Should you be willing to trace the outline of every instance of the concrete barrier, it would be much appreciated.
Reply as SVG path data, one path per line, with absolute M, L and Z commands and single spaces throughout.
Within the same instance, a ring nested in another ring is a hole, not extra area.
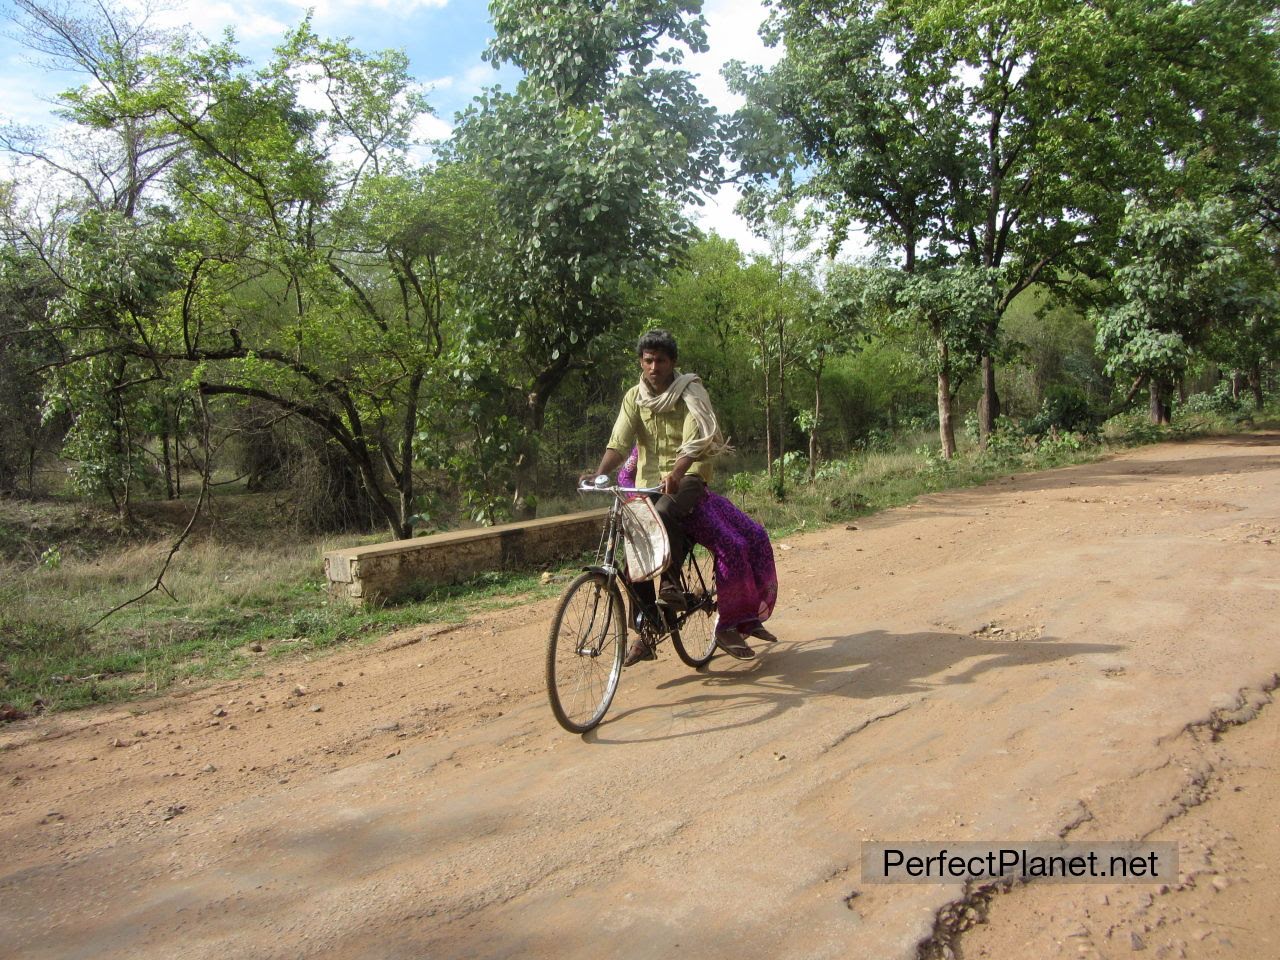
M 367 546 L 337 550 L 324 554 L 324 566 L 330 597 L 360 604 L 389 603 L 436 584 L 456 582 L 482 572 L 526 568 L 573 557 L 596 547 L 601 539 L 607 507 L 583 512 L 471 530 L 461 530 Z

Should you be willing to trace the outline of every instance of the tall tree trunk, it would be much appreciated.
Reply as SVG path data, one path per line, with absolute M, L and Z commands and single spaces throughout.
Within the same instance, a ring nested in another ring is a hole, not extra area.
M 990 436 L 995 431 L 995 424 L 1002 411 L 1001 404 L 996 388 L 995 359 L 988 355 L 982 358 L 982 374 L 983 392 L 978 407 L 979 431 L 979 443 L 982 450 L 986 449 Z
M 824 363 L 820 359 L 815 371 L 814 414 L 809 437 L 808 478 L 811 485 L 815 480 L 819 455 L 818 434 L 821 412 L 821 381 Z
M 516 460 L 513 479 L 512 514 L 516 520 L 530 520 L 536 517 L 536 499 L 534 495 L 539 457 L 539 446 L 536 432 L 541 429 L 545 411 L 545 399 L 536 405 L 540 409 L 527 411 L 527 421 L 530 427 L 521 442 L 520 450 Z M 531 408 L 535 405 L 535 400 L 531 396 L 530 403 Z
M 1169 425 L 1171 418 L 1171 411 L 1167 397 L 1169 385 L 1157 377 L 1153 377 L 1150 382 L 1149 389 L 1149 409 L 1151 424 L 1156 425 Z
M 420 371 L 411 376 L 408 385 L 407 401 L 403 419 L 403 429 L 400 447 L 399 473 L 397 480 L 401 529 L 399 535 L 400 540 L 413 538 L 414 496 L 415 498 L 413 441 L 416 434 L 418 399 L 424 376 Z
M 536 515 L 536 498 L 534 493 L 540 456 L 539 438 L 544 425 L 546 409 L 551 397 L 566 375 L 572 362 L 569 352 L 562 352 L 559 357 L 537 375 L 527 393 L 523 413 L 525 428 L 515 466 L 512 502 L 513 516 L 518 520 L 533 519 Z
M 182 400 L 180 396 L 174 405 L 172 421 L 172 432 L 174 439 L 174 487 L 176 496 L 181 499 L 182 491 L 181 481 L 182 467 L 182 451 L 180 446 L 181 430 L 181 408 Z
M 170 454 L 170 438 L 167 418 L 164 419 L 165 426 L 161 431 L 160 438 L 162 446 L 162 460 L 167 500 L 174 500 L 176 496 L 173 480 L 172 460 Z M 176 459 L 176 437 L 174 441 Z
M 764 400 L 765 439 L 766 447 L 766 474 L 768 478 L 773 478 L 773 461 L 772 417 L 770 372 L 767 356 L 763 356 L 765 361 L 762 365 L 763 372 Z
M 1265 400 L 1263 385 L 1262 367 L 1260 362 L 1255 362 L 1252 367 L 1249 379 L 1254 398 L 1256 411 L 1260 411 L 1264 408 Z
M 947 460 L 952 459 L 956 452 L 956 446 L 952 412 L 952 400 L 950 383 L 949 350 L 944 340 L 939 336 L 937 342 L 939 360 L 937 380 L 937 403 L 939 418 L 939 430 L 943 456 Z
M 779 420 L 778 451 L 779 466 L 775 480 L 775 498 L 780 501 L 785 498 L 786 490 L 785 454 L 786 450 L 787 416 L 787 408 L 785 398 L 785 372 L 784 331 L 785 319 L 779 316 L 777 320 L 777 328 L 779 352 L 778 357 L 778 401 L 777 405 Z

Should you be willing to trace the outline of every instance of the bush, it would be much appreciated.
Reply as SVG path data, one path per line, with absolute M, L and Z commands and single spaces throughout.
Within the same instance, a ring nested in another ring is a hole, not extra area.
M 1106 421 L 1100 428 L 1102 436 L 1109 442 L 1121 445 L 1133 445 L 1158 442 L 1168 437 L 1169 433 L 1166 429 L 1151 423 L 1149 413 L 1135 410 L 1117 415 Z
M 1231 396 L 1231 386 L 1229 381 L 1222 381 L 1215 386 L 1213 390 L 1191 395 L 1176 405 L 1175 412 L 1190 414 L 1211 414 L 1230 415 L 1242 412 L 1243 408 L 1242 401 Z
M 775 476 L 781 473 L 787 483 L 792 486 L 806 483 L 808 478 L 808 460 L 806 455 L 797 449 L 785 453 L 783 457 L 773 460 L 773 472 Z
M 1038 413 L 1027 421 L 1024 427 L 1026 434 L 1041 435 L 1052 431 L 1074 433 L 1090 433 L 1096 430 L 1100 418 L 1093 408 L 1086 394 L 1075 386 L 1054 385 L 1047 390 Z

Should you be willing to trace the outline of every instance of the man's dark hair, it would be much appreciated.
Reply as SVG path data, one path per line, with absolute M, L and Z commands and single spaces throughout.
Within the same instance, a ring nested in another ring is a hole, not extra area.
M 666 353 L 673 362 L 678 358 L 678 350 L 676 340 L 672 334 L 663 329 L 653 329 L 642 335 L 637 344 L 637 356 L 641 356 L 646 351 L 660 351 Z

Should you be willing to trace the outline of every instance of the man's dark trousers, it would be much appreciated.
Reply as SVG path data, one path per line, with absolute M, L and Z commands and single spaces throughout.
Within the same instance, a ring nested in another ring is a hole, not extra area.
M 683 521 L 694 509 L 705 491 L 705 484 L 701 477 L 695 474 L 686 474 L 681 480 L 675 495 L 664 494 L 657 499 L 655 508 L 667 532 L 670 543 L 671 561 L 662 580 L 675 583 L 689 547 L 689 541 L 684 531 Z

